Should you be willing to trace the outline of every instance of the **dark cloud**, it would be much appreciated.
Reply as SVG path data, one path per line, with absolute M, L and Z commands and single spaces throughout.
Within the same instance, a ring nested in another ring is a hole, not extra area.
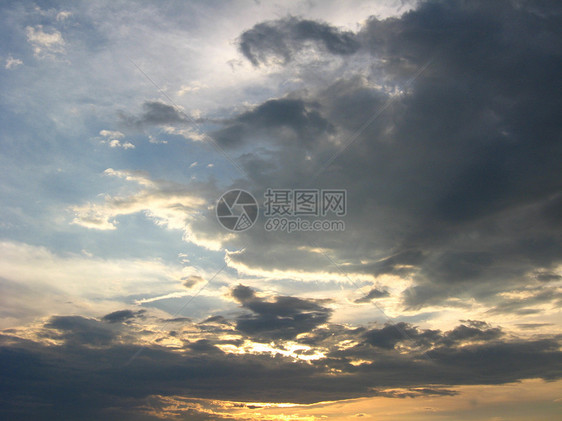
M 224 353 L 210 341 L 205 339 L 202 339 L 197 341 L 187 344 L 187 348 L 199 354 L 217 353 L 222 354 Z
M 191 288 L 197 284 L 200 283 L 204 282 L 204 279 L 200 276 L 196 275 L 192 275 L 181 279 L 182 280 L 182 284 L 187 288 Z
M 129 115 L 124 113 L 119 114 L 122 120 L 126 125 L 133 127 L 140 128 L 151 126 L 173 125 L 184 124 L 190 121 L 174 107 L 158 101 L 148 101 L 143 104 L 143 112 L 138 116 Z
M 364 333 L 363 335 L 365 342 L 377 348 L 390 349 L 394 349 L 399 342 L 411 342 L 415 345 L 426 345 L 437 342 L 439 338 L 439 331 L 427 330 L 422 332 L 404 322 L 401 322 L 396 324 L 388 325 L 380 329 L 373 329 Z
M 79 345 L 109 345 L 116 337 L 116 332 L 105 324 L 93 319 L 77 316 L 53 316 L 45 326 L 48 329 L 45 334 L 51 337 L 62 340 L 68 343 Z
M 562 292 L 557 288 L 553 287 L 551 288 L 539 287 L 537 288 L 527 288 L 513 291 L 526 296 L 525 298 L 515 298 L 502 300 L 487 312 L 491 314 L 522 314 L 520 315 L 540 313 L 542 310 L 537 306 L 543 306 L 546 304 L 550 304 L 556 309 L 562 301 Z
M 521 324 L 517 324 L 517 327 L 521 329 L 529 330 L 533 330 L 539 328 L 549 326 L 553 326 L 553 324 L 551 323 L 523 323 Z
M 454 396 L 458 394 L 458 392 L 449 389 L 437 388 L 410 388 L 403 391 L 387 391 L 381 392 L 376 395 L 383 396 L 393 398 L 413 398 L 421 396 Z
M 559 379 L 562 375 L 560 337 L 523 340 L 501 336 L 500 328 L 492 328 L 484 322 L 468 322 L 447 332 L 420 329 L 408 324 L 391 325 L 365 331 L 327 323 L 312 329 L 297 339 L 302 343 L 309 338 L 325 357 L 307 362 L 266 354 L 227 354 L 218 347 L 223 341 L 214 338 L 186 340 L 183 348 L 148 345 L 131 364 L 126 364 L 139 349 L 133 338 L 140 333 L 133 325 L 105 323 L 78 317 L 55 317 L 43 326 L 47 337 L 62 340 L 59 345 L 45 344 L 6 334 L 0 336 L 0 361 L 3 375 L 1 412 L 5 418 L 50 419 L 120 419 L 114 412 L 131 414 L 129 419 L 140 419 L 150 407 L 156 414 L 160 408 L 154 400 L 156 396 L 176 396 L 219 400 L 306 403 L 371 396 L 383 396 L 399 398 L 427 395 L 452 395 L 451 386 L 470 384 L 500 384 L 528 378 Z M 291 318 L 300 310 L 319 311 L 317 303 L 278 297 L 270 302 L 255 298 L 245 301 L 245 305 L 263 306 L 258 315 L 273 314 Z M 111 342 L 116 335 L 127 340 Z M 357 344 L 351 347 L 340 345 L 351 341 Z M 188 330 L 193 333 L 197 325 L 191 325 Z M 108 333 L 108 326 L 114 327 L 113 334 Z M 244 346 L 241 340 L 234 346 Z M 282 328 L 274 323 L 274 329 Z
M 321 305 L 326 300 L 306 300 L 294 297 L 279 296 L 270 301 L 257 297 L 252 289 L 243 285 L 239 285 L 232 290 L 232 296 L 238 300 L 244 308 L 250 310 L 253 314 L 240 316 L 237 320 L 236 328 L 241 332 L 250 336 L 255 340 L 268 342 L 272 340 L 291 339 L 302 333 L 311 331 L 319 325 L 327 322 L 333 310 Z
M 361 45 L 331 86 L 290 93 L 291 100 L 312 104 L 332 129 L 312 131 L 317 125 L 294 114 L 287 114 L 302 134 L 306 125 L 312 135 L 295 138 L 280 132 L 267 138 L 279 151 L 275 153 L 245 149 L 241 162 L 252 176 L 252 185 L 257 193 L 269 186 L 341 187 L 348 190 L 346 233 L 314 233 L 316 244 L 330 250 L 334 259 L 351 272 L 405 276 L 415 281 L 403 294 L 404 305 L 413 310 L 429 305 L 464 305 L 469 297 L 494 308 L 502 292 L 539 282 L 558 280 L 556 270 L 562 255 L 560 228 L 562 153 L 560 118 L 562 58 L 561 6 L 537 2 L 426 1 L 400 17 L 382 20 L 370 18 L 352 38 Z M 295 244 L 303 245 L 304 235 L 276 236 L 274 244 L 257 229 L 246 235 L 250 244 L 244 252 L 231 257 L 234 262 L 270 270 L 319 268 L 319 254 L 302 250 L 295 254 Z M 297 18 L 259 25 L 240 39 L 242 50 L 254 64 L 266 62 L 272 55 L 289 61 L 303 45 L 281 28 L 294 27 Z M 225 129 L 238 146 L 255 140 L 247 126 L 258 127 L 265 120 L 274 129 L 277 123 L 264 118 L 249 119 L 240 115 Z M 528 314 L 536 309 L 512 309 L 519 314 Z M 316 72 L 304 63 L 298 72 Z M 263 260 L 263 254 L 283 256 Z M 368 57 L 367 64 L 352 59 Z M 425 70 L 412 78 L 423 66 Z
M 354 33 L 340 30 L 328 24 L 316 21 L 296 19 L 294 16 L 274 21 L 260 23 L 243 33 L 238 40 L 240 50 L 249 61 L 255 66 L 263 63 L 267 63 L 273 59 L 286 63 L 292 60 L 295 55 L 307 47 L 311 47 L 325 51 L 331 54 L 344 56 L 352 54 L 357 51 L 360 45 Z
M 355 300 L 356 303 L 366 303 L 370 302 L 374 299 L 380 298 L 387 297 L 389 296 L 389 292 L 387 290 L 383 289 L 372 288 L 365 296 Z
M 163 319 L 163 322 L 168 323 L 178 323 L 187 322 L 191 321 L 191 319 L 186 317 L 177 317 L 173 318 Z
M 202 322 L 200 323 L 210 323 L 223 324 L 227 324 L 228 322 L 229 321 L 222 316 L 218 315 L 217 316 L 213 316 L 209 317 Z
M 536 274 L 536 278 L 541 281 L 543 282 L 558 281 L 562 279 L 562 276 L 551 272 L 540 272 Z
M 304 335 L 299 336 L 298 342 L 315 348 L 322 346 L 330 348 L 336 345 L 340 341 L 344 340 L 349 341 L 356 341 L 360 335 L 368 330 L 364 327 L 354 327 L 354 328 L 331 323 L 328 327 L 317 327 L 315 330 Z
M 141 310 L 135 312 L 131 310 L 120 310 L 108 314 L 102 317 L 102 321 L 113 323 L 123 323 L 140 316 L 147 311 Z
M 492 328 L 483 330 L 479 328 L 472 326 L 461 325 L 456 327 L 451 331 L 447 333 L 444 339 L 446 341 L 456 342 L 473 341 L 488 341 L 496 339 L 503 335 L 501 329 L 497 328 Z
M 468 319 L 470 320 L 460 320 L 460 322 L 471 327 L 472 327 L 480 329 L 487 328 L 489 327 L 489 324 L 484 321 L 478 320 L 472 320 Z
M 145 102 L 143 105 L 143 113 L 139 120 L 142 124 L 155 125 L 162 125 L 183 122 L 184 118 L 177 110 L 175 107 L 159 102 Z
M 232 289 L 231 294 L 233 298 L 234 298 L 241 303 L 244 303 L 255 298 L 255 293 L 253 289 L 244 285 L 240 284 L 239 285 Z
M 225 122 L 225 127 L 212 133 L 213 138 L 221 145 L 227 147 L 240 146 L 245 139 L 252 139 L 253 144 L 259 143 L 259 139 L 266 133 L 266 140 L 274 134 L 276 139 L 283 139 L 288 145 L 292 142 L 307 143 L 321 134 L 333 131 L 331 124 L 315 109 L 318 105 L 307 103 L 300 99 L 283 98 L 269 100 L 235 117 L 231 121 Z M 273 143 L 270 139 L 268 143 Z

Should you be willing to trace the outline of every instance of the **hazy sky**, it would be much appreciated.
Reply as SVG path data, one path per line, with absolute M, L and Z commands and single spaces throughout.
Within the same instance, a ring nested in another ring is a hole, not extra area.
M 562 305 L 562 6 L 550 1 L 373 0 L 319 1 L 151 1 L 3 1 L 0 6 L 0 341 L 0 418 L 9 420 L 162 420 L 305 420 L 362 418 L 377 420 L 552 420 L 562 411 Z M 347 214 L 334 218 L 346 223 L 344 231 L 268 231 L 264 196 L 268 189 L 346 190 Z M 260 208 L 256 224 L 244 231 L 228 232 L 216 218 L 216 205 L 222 193 L 240 188 L 254 195 Z

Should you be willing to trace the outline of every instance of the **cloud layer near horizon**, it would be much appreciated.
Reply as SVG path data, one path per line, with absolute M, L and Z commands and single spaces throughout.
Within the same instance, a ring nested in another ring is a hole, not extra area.
M 536 378 L 552 381 L 562 376 L 560 335 L 523 340 L 480 321 L 469 320 L 448 331 L 422 329 L 406 323 L 368 328 L 351 328 L 329 322 L 329 304 L 292 297 L 258 297 L 253 289 L 239 284 L 229 292 L 248 313 L 239 315 L 235 320 L 217 316 L 197 323 L 180 320 L 168 322 L 166 330 L 142 311 L 120 310 L 97 319 L 78 316 L 55 316 L 27 333 L 28 339 L 21 338 L 23 331 L 8 330 L 1 336 L 3 370 L 5 381 L 3 391 L 4 407 L 14 406 L 23 415 L 32 415 L 41 407 L 41 420 L 56 416 L 73 417 L 84 413 L 87 419 L 112 414 L 105 408 L 116 407 L 124 411 L 146 411 L 146 399 L 152 395 L 191 396 L 201 398 L 236 401 L 309 403 L 369 396 L 436 395 L 455 395 L 454 386 L 475 384 L 499 384 Z M 34 397 L 23 408 L 17 404 L 26 396 Z M 168 338 L 174 338 L 174 345 L 160 345 Z M 31 378 L 41 379 L 41 383 L 30 383 Z M 153 345 L 142 345 L 149 337 Z

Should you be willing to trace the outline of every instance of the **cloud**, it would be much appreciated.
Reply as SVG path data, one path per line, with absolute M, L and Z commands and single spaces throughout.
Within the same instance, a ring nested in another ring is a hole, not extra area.
M 85 318 L 80 316 L 54 316 L 43 327 L 53 330 L 50 337 L 54 339 L 62 340 L 66 343 L 82 346 L 93 345 L 97 346 L 110 344 L 116 337 L 116 333 L 110 328 L 94 319 Z
M 388 291 L 383 289 L 383 290 L 375 288 L 372 288 L 365 296 L 355 300 L 356 303 L 366 303 L 371 302 L 371 300 L 379 298 L 387 297 L 390 295 Z
M 260 23 L 243 33 L 239 39 L 239 48 L 246 58 L 255 66 L 275 60 L 284 63 L 291 61 L 296 54 L 311 44 L 315 47 L 336 55 L 350 55 L 357 51 L 359 46 L 354 33 L 347 31 L 343 31 L 325 23 L 309 20 L 303 20 L 293 17 L 289 17 L 279 20 Z
M 250 310 L 253 314 L 240 316 L 237 320 L 236 326 L 238 330 L 252 337 L 256 340 L 268 342 L 272 340 L 285 339 L 292 339 L 302 333 L 307 332 L 324 323 L 329 319 L 332 310 L 321 305 L 326 300 L 305 300 L 294 297 L 277 297 L 272 301 L 267 301 L 257 297 L 252 289 L 243 285 L 239 285 L 231 291 L 232 296 L 242 304 L 243 308 Z
M 78 408 L 95 417 L 110 408 L 139 414 L 146 409 L 146 400 L 158 395 L 162 398 L 177 396 L 251 402 L 307 403 L 372 396 L 384 396 L 397 398 L 455 394 L 451 387 L 469 384 L 500 384 L 528 378 L 560 379 L 560 338 L 552 336 L 520 339 L 482 321 L 467 321 L 446 332 L 420 328 L 406 323 L 364 329 L 354 329 L 328 322 L 331 312 L 321 301 L 287 296 L 263 295 L 244 285 L 238 285 L 229 292 L 252 315 L 238 316 L 231 320 L 222 316 L 209 317 L 202 323 L 195 323 L 183 318 L 171 337 L 159 329 L 131 322 L 146 313 L 122 310 L 107 314 L 100 319 L 77 316 L 53 316 L 35 329 L 35 336 L 24 329 L 6 331 L 0 338 L 0 353 L 10 369 L 4 373 L 11 386 L 7 392 L 4 411 L 35 413 L 37 409 L 24 403 L 32 400 L 46 405 L 42 410 L 47 418 L 51 412 L 69 418 Z M 312 342 L 321 357 L 306 362 L 294 357 L 260 351 L 274 340 L 282 351 Z M 146 344 L 143 352 L 129 364 L 124 364 L 138 351 L 140 342 Z M 237 339 L 261 337 L 268 341 L 260 344 Z M 173 345 L 162 345 L 163 338 L 175 338 Z M 29 369 L 35 374 L 30 378 L 23 374 Z M 135 379 L 123 387 L 123 378 Z M 223 330 L 207 329 L 211 324 Z M 79 384 L 81 394 L 73 393 Z M 45 383 L 51 384 L 49 388 L 40 387 Z
M 58 255 L 45 248 L 22 243 L 0 241 L 0 271 L 2 275 L 2 286 L 4 293 L 1 298 L 2 306 L 2 325 L 21 325 L 51 314 L 53 308 L 57 308 L 61 315 L 78 314 L 89 317 L 102 316 L 124 306 L 123 301 L 128 296 L 151 296 L 156 291 L 161 294 L 181 290 L 177 281 L 188 274 L 180 266 L 154 258 L 148 259 L 101 258 L 70 254 Z
M 204 283 L 205 281 L 201 276 L 197 275 L 190 275 L 190 276 L 182 278 L 182 284 L 187 288 L 193 288 L 195 285 Z
M 232 297 L 241 303 L 244 303 L 255 298 L 255 293 L 253 289 L 247 286 L 241 285 L 241 284 L 232 289 L 231 293 Z
M 152 127 L 159 127 L 164 133 L 181 136 L 188 140 L 197 141 L 208 140 L 207 134 L 201 134 L 198 125 L 200 118 L 196 116 L 197 112 L 193 111 L 189 116 L 176 106 L 171 106 L 158 101 L 145 101 L 142 106 L 143 112 L 137 116 L 121 111 L 118 114 L 122 124 L 130 128 L 144 131 Z M 156 139 L 151 135 L 149 135 L 149 143 L 169 143 L 166 141 Z
M 102 130 L 98 133 L 102 136 L 106 138 L 120 139 L 124 137 L 125 136 L 122 132 L 118 131 L 104 130 Z
M 562 276 L 552 272 L 544 272 L 544 271 L 536 274 L 536 278 L 541 281 L 546 282 L 554 281 L 558 281 L 562 279 Z
M 409 326 L 408 324 L 401 322 L 394 325 L 388 325 L 379 329 L 373 329 L 363 334 L 366 343 L 378 348 L 387 349 L 394 349 L 399 342 L 406 341 L 413 341 L 417 344 L 435 343 L 438 337 L 438 332 L 429 330 L 420 333 L 417 328 Z
M 480 329 L 480 328 L 473 326 L 475 325 L 470 326 L 462 325 L 455 327 L 452 331 L 448 332 L 446 336 L 445 341 L 457 342 L 474 341 L 489 341 L 501 337 L 503 334 L 499 328 Z
M 297 141 L 302 142 L 316 137 L 320 134 L 332 132 L 332 128 L 329 122 L 322 117 L 313 104 L 309 104 L 299 99 L 282 98 L 269 100 L 237 116 L 231 121 L 226 123 L 226 127 L 213 133 L 212 137 L 221 145 L 228 147 L 238 145 L 246 138 L 259 137 L 259 131 L 267 132 L 271 135 L 271 131 L 280 131 L 286 142 L 290 141 L 293 136 Z
M 116 217 L 123 215 L 128 215 L 143 211 L 149 217 L 154 219 L 157 223 L 173 229 L 185 230 L 189 222 L 194 219 L 194 214 L 205 202 L 197 193 L 184 186 L 175 183 L 151 180 L 145 173 L 132 171 L 117 171 L 110 168 L 103 172 L 108 176 L 113 176 L 137 183 L 142 188 L 137 192 L 126 197 L 114 196 L 106 196 L 104 202 L 100 204 L 94 203 L 88 203 L 84 205 L 71 207 L 75 215 L 72 223 L 93 229 L 106 230 L 116 230 Z
M 396 308 L 413 312 L 426 307 L 473 306 L 485 311 L 498 307 L 503 292 L 539 282 L 555 282 L 559 277 L 561 248 L 556 215 L 561 203 L 556 181 L 561 175 L 557 160 L 556 98 L 545 81 L 557 84 L 555 37 L 556 10 L 545 9 L 537 15 L 532 7 L 503 3 L 494 7 L 479 3 L 471 8 L 462 2 L 445 3 L 428 1 L 399 17 L 382 20 L 369 17 L 355 33 L 346 33 L 321 22 L 289 18 L 260 24 L 238 39 L 250 59 L 265 65 L 272 56 L 293 59 L 304 45 L 312 45 L 318 55 L 348 54 L 337 79 L 326 73 L 327 86 L 318 84 L 233 110 L 229 117 L 200 119 L 218 127 L 211 134 L 251 176 L 247 186 L 258 198 L 266 187 L 279 186 L 343 187 L 348 191 L 347 231 L 342 233 L 313 233 L 321 254 L 303 246 L 309 236 L 300 233 L 271 240 L 257 224 L 252 231 L 236 236 L 218 231 L 210 204 L 222 193 L 213 186 L 203 193 L 200 185 L 172 186 L 145 176 L 139 192 L 123 196 L 107 195 L 105 200 L 74 206 L 74 223 L 95 229 L 116 230 L 119 217 L 143 212 L 165 227 L 183 230 L 185 238 L 211 249 L 237 249 L 237 238 L 246 240 L 248 247 L 242 252 L 227 252 L 227 264 L 243 274 L 268 278 L 363 280 L 372 282 L 391 275 L 400 285 L 391 292 L 401 300 Z M 166 132 L 191 136 L 185 117 L 175 108 L 157 101 L 146 101 L 139 115 L 122 115 L 125 122 L 135 127 L 162 126 Z M 295 66 L 288 63 L 279 70 L 286 76 L 302 77 L 320 71 L 303 62 Z M 534 28 L 544 27 L 544 42 L 530 45 Z M 525 311 L 511 307 L 518 316 L 552 309 L 538 305 Z M 267 34 L 260 45 L 259 31 L 277 36 L 280 47 Z M 528 24 L 518 28 L 509 23 L 514 19 Z M 353 49 L 337 49 L 335 45 L 346 45 L 348 39 Z M 332 263 L 337 263 L 350 276 L 343 276 Z M 467 21 L 481 30 L 471 31 Z M 420 68 L 426 69 L 411 80 Z
M 487 311 L 490 314 L 520 314 L 522 315 L 539 313 L 546 310 L 545 306 L 554 308 L 558 308 L 562 302 L 562 289 L 558 287 L 541 287 L 534 288 L 526 288 L 516 289 L 507 293 L 502 294 L 502 298 L 496 306 Z
M 132 149 L 136 146 L 129 141 L 120 141 L 125 135 L 119 131 L 101 130 L 99 134 L 105 139 L 100 142 L 107 144 L 112 148 Z
M 500 293 L 530 283 L 558 280 L 562 247 L 556 215 L 561 205 L 558 181 L 561 177 L 558 118 L 553 110 L 560 108 L 560 98 L 553 93 L 560 83 L 559 20 L 559 8 L 535 4 L 516 5 L 507 1 L 498 4 L 426 1 L 399 17 L 381 20 L 370 17 L 356 33 L 344 36 L 358 46 L 340 51 L 352 54 L 328 86 L 311 85 L 308 89 L 293 91 L 281 100 L 272 98 L 232 117 L 228 125 L 214 134 L 220 143 L 242 153 L 239 161 L 250 175 L 257 194 L 268 186 L 345 187 L 348 192 L 347 230 L 336 238 L 325 233 L 315 233 L 315 242 L 351 273 L 392 274 L 412 282 L 402 293 L 403 307 L 412 310 L 442 305 L 470 297 L 485 306 L 494 307 Z M 288 64 L 307 41 L 317 47 L 323 43 L 321 35 L 310 37 L 286 29 L 309 25 L 309 21 L 290 18 L 256 25 L 239 38 L 239 47 L 251 64 L 267 64 L 272 57 L 285 64 L 285 76 L 314 74 L 318 69 L 305 62 L 294 66 Z M 269 241 L 256 230 L 246 236 L 250 244 L 244 252 L 231 256 L 232 265 L 289 272 L 310 271 L 316 256 L 303 250 L 299 259 L 262 259 L 263 254 L 288 256 L 305 237 L 297 234 Z M 357 245 L 361 258 L 347 253 L 351 243 Z M 289 105 L 298 112 L 273 111 L 273 105 L 284 111 Z M 315 111 L 315 118 L 304 118 L 307 108 Z
M 56 18 L 57 21 L 64 21 L 69 18 L 72 14 L 72 12 L 68 11 L 61 11 L 57 13 Z
M 26 34 L 28 42 L 32 45 L 35 56 L 41 58 L 52 58 L 65 53 L 65 42 L 60 32 L 55 29 L 52 29 L 48 32 L 44 31 L 42 25 L 38 25 L 34 27 L 30 26 L 26 26 Z
M 168 142 L 169 141 L 157 139 L 150 135 L 149 136 L 149 143 L 154 144 L 167 144 Z
M 200 82 L 196 81 L 189 85 L 182 85 L 177 93 L 178 96 L 182 96 L 186 94 L 186 93 L 195 92 L 205 88 L 208 88 L 208 86 Z
M 129 310 L 120 310 L 104 315 L 101 320 L 106 322 L 113 323 L 123 323 L 140 316 L 146 311 L 144 310 L 140 310 L 136 312 Z
M 161 126 L 165 126 L 178 124 L 182 124 L 189 121 L 174 107 L 157 101 L 148 101 L 143 104 L 143 111 L 141 115 L 137 117 L 132 116 L 121 113 L 121 119 L 129 125 L 138 127 Z
M 23 61 L 19 59 L 9 56 L 5 61 L 5 69 L 11 70 L 23 64 Z
M 106 176 L 124 180 L 123 189 L 129 194 L 121 195 L 114 195 L 106 194 L 102 200 L 72 206 L 68 209 L 75 215 L 71 223 L 91 229 L 103 231 L 112 231 L 118 228 L 118 219 L 124 216 L 142 213 L 157 225 L 182 232 L 184 240 L 211 250 L 220 250 L 222 246 L 232 235 L 224 231 L 217 222 L 215 212 L 210 203 L 214 203 L 222 192 L 218 190 L 214 180 L 204 181 L 192 180 L 188 183 L 184 184 L 163 180 L 153 180 L 148 173 L 141 171 L 116 170 L 112 168 L 108 168 L 102 173 Z
M 118 140 L 117 139 L 113 139 L 108 142 L 108 143 L 111 148 L 133 149 L 135 148 L 135 145 L 128 141 L 122 143 Z

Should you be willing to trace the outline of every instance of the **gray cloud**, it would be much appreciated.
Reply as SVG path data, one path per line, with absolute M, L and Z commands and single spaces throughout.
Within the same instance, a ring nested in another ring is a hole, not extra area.
M 53 316 L 45 326 L 47 328 L 46 335 L 54 338 L 63 340 L 68 343 L 79 345 L 109 345 L 116 337 L 116 332 L 106 325 L 96 320 L 79 316 Z
M 502 300 L 487 312 L 491 314 L 523 314 L 521 315 L 539 313 L 542 311 L 536 306 L 547 304 L 551 304 L 554 308 L 558 308 L 562 302 L 562 292 L 558 289 L 554 287 L 540 287 L 536 288 L 527 288 L 513 291 L 515 292 L 519 292 L 526 295 L 526 298 L 512 299 L 506 299 Z
M 384 289 L 372 288 L 365 296 L 355 300 L 356 303 L 366 303 L 370 302 L 374 299 L 380 298 L 387 297 L 390 295 L 388 291 Z
M 138 116 L 131 115 L 121 112 L 120 117 L 124 124 L 132 127 L 141 128 L 152 126 L 185 124 L 190 121 L 178 111 L 175 107 L 156 101 L 148 101 L 143 104 L 143 112 Z
M 134 339 L 141 332 L 133 324 L 111 324 L 79 317 L 53 317 L 43 328 L 44 336 L 61 340 L 61 345 L 49 345 L 17 337 L 14 331 L 0 335 L 0 359 L 7 387 L 3 387 L 3 414 L 8 417 L 18 414 L 25 418 L 51 419 L 54 415 L 65 418 L 97 419 L 101 416 L 119 419 L 113 412 L 126 413 L 133 419 L 153 404 L 154 395 L 248 401 L 307 403 L 367 396 L 408 397 L 427 395 L 452 395 L 451 386 L 467 384 L 500 384 L 528 378 L 559 379 L 562 373 L 559 337 L 523 340 L 503 335 L 502 331 L 482 321 L 467 321 L 448 332 L 421 329 L 406 323 L 369 329 L 346 327 L 328 322 L 307 327 L 296 341 L 303 343 L 313 343 L 315 350 L 322 350 L 326 356 L 308 363 L 284 357 L 265 354 L 225 354 L 217 345 L 228 343 L 240 346 L 243 342 L 225 341 L 214 335 L 184 341 L 184 348 L 166 348 L 156 344 L 150 345 L 129 365 L 125 364 L 138 349 Z M 234 289 L 245 307 L 253 309 L 255 320 L 271 323 L 265 328 L 250 324 L 252 333 L 266 334 L 278 340 L 287 326 L 271 320 L 268 316 L 293 319 L 307 312 L 328 313 L 319 303 L 290 297 L 260 298 L 239 286 Z M 247 335 L 247 326 L 243 325 L 228 334 Z M 186 323 L 192 335 L 198 325 Z M 357 344 L 351 347 L 340 345 L 351 340 Z M 395 388 L 407 389 L 399 392 L 388 390 Z M 357 360 L 364 361 L 358 365 L 350 364 Z M 118 335 L 122 341 L 113 341 Z M 177 331 L 175 337 L 184 335 Z
M 271 138 L 273 131 L 276 139 L 284 139 L 285 143 L 296 142 L 306 142 L 315 138 L 324 133 L 330 133 L 333 129 L 330 123 L 315 109 L 317 105 L 308 103 L 300 99 L 283 98 L 269 100 L 235 117 L 231 121 L 225 122 L 225 127 L 212 133 L 213 138 L 221 145 L 227 147 L 240 146 L 244 140 L 252 139 L 252 143 L 256 144 L 258 140 L 264 133 L 266 139 Z
M 289 186 L 340 187 L 348 189 L 347 232 L 337 234 L 314 233 L 315 243 L 330 250 L 349 271 L 413 277 L 414 285 L 403 294 L 404 306 L 413 309 L 429 305 L 450 304 L 449 298 L 471 297 L 493 306 L 496 294 L 529 284 L 559 279 L 555 271 L 562 255 L 560 231 L 561 194 L 559 181 L 562 177 L 559 116 L 562 62 L 560 7 L 541 3 L 485 2 L 427 1 L 398 18 L 379 20 L 371 17 L 353 37 L 362 45 L 357 54 L 368 54 L 372 59 L 368 66 L 349 65 L 347 74 L 327 87 L 291 93 L 291 99 L 313 104 L 332 129 L 313 131 L 318 126 L 295 115 L 287 115 L 302 134 L 304 122 L 311 130 L 291 143 L 283 132 L 267 138 L 280 151 L 246 150 L 240 160 L 252 176 L 251 184 L 258 194 L 267 186 Z M 231 259 L 253 267 L 268 269 L 308 269 L 319 257 L 313 252 L 294 253 L 295 244 L 303 244 L 306 235 L 276 236 L 274 244 L 257 229 L 246 236 L 251 246 Z M 262 63 L 273 53 L 288 61 L 302 45 L 277 28 L 282 22 L 263 24 L 263 39 L 278 37 L 272 47 L 267 41 L 244 44 L 248 60 Z M 231 137 L 238 146 L 253 140 L 251 127 L 261 131 L 260 120 L 234 116 Z M 311 178 L 339 149 L 345 139 L 356 139 L 316 180 Z M 429 67 L 407 86 L 406 81 L 425 64 Z M 384 112 L 368 126 L 360 127 L 384 106 Z M 263 260 L 263 254 L 285 256 Z M 359 256 L 377 263 L 359 263 Z M 405 89 L 401 94 L 390 94 L 395 89 Z M 260 32 L 249 32 L 250 41 Z
M 140 316 L 146 311 L 142 310 L 135 312 L 131 310 L 120 310 L 108 314 L 102 317 L 102 321 L 105 321 L 111 323 L 123 323 Z
M 448 332 L 444 340 L 446 342 L 482 341 L 488 341 L 500 338 L 503 334 L 499 328 L 495 328 L 481 329 L 477 327 L 473 326 L 467 326 L 463 324 L 454 328 L 452 331 Z
M 189 289 L 200 283 L 204 282 L 204 279 L 200 276 L 196 275 L 192 275 L 181 279 L 183 280 L 182 285 Z
M 240 284 L 239 285 L 233 288 L 231 292 L 232 297 L 234 298 L 241 303 L 245 303 L 254 299 L 255 299 L 255 293 L 253 289 L 244 285 Z
M 439 332 L 437 331 L 428 330 L 421 332 L 416 328 L 411 326 L 406 323 L 401 322 L 393 325 L 388 325 L 379 329 L 373 329 L 364 333 L 365 342 L 375 347 L 385 349 L 394 349 L 398 343 L 405 341 L 412 341 L 416 344 L 426 344 L 438 342 Z
M 360 46 L 354 33 L 340 30 L 326 23 L 309 20 L 303 20 L 293 17 L 260 23 L 245 32 L 239 37 L 239 49 L 254 66 L 264 63 L 268 63 L 271 59 L 276 59 L 285 63 L 291 61 L 296 54 L 310 44 L 317 48 L 332 54 L 345 56 L 355 53 Z
M 327 322 L 331 314 L 332 310 L 321 305 L 326 300 L 306 300 L 294 297 L 278 296 L 272 301 L 267 301 L 256 296 L 252 289 L 242 285 L 239 285 L 233 289 L 232 294 L 242 305 L 246 309 L 250 310 L 253 314 L 240 316 L 237 320 L 236 328 L 242 333 L 252 336 L 255 340 L 268 342 L 272 340 L 291 339 L 302 333 L 310 331 L 319 325 Z

